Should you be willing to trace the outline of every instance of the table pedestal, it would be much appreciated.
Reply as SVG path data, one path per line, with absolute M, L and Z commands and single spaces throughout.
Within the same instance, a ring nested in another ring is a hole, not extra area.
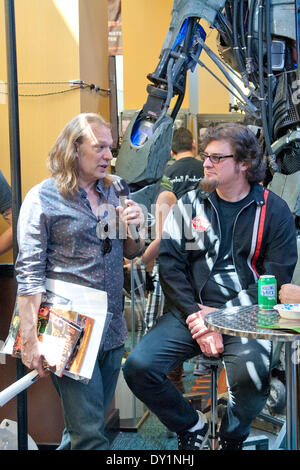
M 299 354 L 298 350 L 299 346 L 299 341 L 285 342 L 285 361 L 286 383 L 286 446 L 287 450 L 296 450 L 300 449 L 300 393 L 300 373 Z
M 208 328 L 221 334 L 274 341 L 284 342 L 285 346 L 286 399 L 286 423 L 280 432 L 280 438 L 279 447 L 281 443 L 284 431 L 286 434 L 286 446 L 287 450 L 300 450 L 300 344 L 299 335 L 292 330 L 267 328 L 262 325 L 269 318 L 261 318 L 267 313 L 260 310 L 257 305 L 251 306 L 240 306 L 221 309 L 205 315 L 205 323 Z M 272 319 L 272 323 L 280 322 L 280 317 L 277 311 L 273 310 L 266 312 L 271 315 L 275 315 L 276 320 Z

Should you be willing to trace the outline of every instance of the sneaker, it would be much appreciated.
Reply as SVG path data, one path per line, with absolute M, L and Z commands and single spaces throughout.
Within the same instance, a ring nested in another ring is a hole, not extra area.
M 205 419 L 205 423 L 201 429 L 198 429 L 192 432 L 187 431 L 177 435 L 178 439 L 178 450 L 202 450 L 208 438 L 209 432 L 209 425 L 205 416 L 198 411 L 197 412 L 202 419 L 202 423 Z

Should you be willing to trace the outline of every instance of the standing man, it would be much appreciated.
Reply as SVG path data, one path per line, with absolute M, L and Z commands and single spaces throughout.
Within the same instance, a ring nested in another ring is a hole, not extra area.
M 191 132 L 185 128 L 179 128 L 174 131 L 172 142 L 172 155 L 175 159 L 175 162 L 171 165 L 167 166 L 165 170 L 165 174 L 172 184 L 174 192 L 178 200 L 183 194 L 195 187 L 203 177 L 203 163 L 195 158 L 195 143 Z
M 264 159 L 256 137 L 248 128 L 238 124 L 222 124 L 207 130 L 203 143 L 204 178 L 201 182 L 201 187 L 186 194 L 170 212 L 166 222 L 160 246 L 159 262 L 161 283 L 165 294 L 168 311 L 134 349 L 125 364 L 124 377 L 135 395 L 147 405 L 169 429 L 177 433 L 179 450 L 202 449 L 208 436 L 209 425 L 204 414 L 196 411 L 167 378 L 169 371 L 182 362 L 200 354 L 221 358 L 225 367 L 229 392 L 228 406 L 220 427 L 220 441 L 222 449 L 240 449 L 250 430 L 251 423 L 264 406 L 269 392 L 271 353 L 271 342 L 224 335 L 208 330 L 204 323 L 205 314 L 223 307 L 257 304 L 257 281 L 260 275 L 268 274 L 277 276 L 278 287 L 291 280 L 297 259 L 296 236 L 293 216 L 283 200 L 259 184 L 263 180 L 265 169 Z
M 11 189 L 9 185 L 3 175 L 0 170 L 0 212 L 5 220 L 10 226 L 0 235 L 0 256 L 6 252 L 11 249 L 13 244 L 12 221 L 12 208 Z
M 112 158 L 111 147 L 113 143 L 110 127 L 100 115 L 91 113 L 78 115 L 67 124 L 58 137 L 48 157 L 48 166 L 52 176 L 31 189 L 25 199 L 20 212 L 18 231 L 19 253 L 16 264 L 18 288 L 18 300 L 21 323 L 22 361 L 29 369 L 36 369 L 41 377 L 46 376 L 37 336 L 37 314 L 45 287 L 46 278 L 56 279 L 106 291 L 108 299 L 108 310 L 112 316 L 103 344 L 99 350 L 92 378 L 85 384 L 71 378 L 52 376 L 62 401 L 65 421 L 65 430 L 60 449 L 83 450 L 108 449 L 108 441 L 104 434 L 105 418 L 114 393 L 119 373 L 126 333 L 126 325 L 122 312 L 123 256 L 131 258 L 138 254 L 144 242 L 120 236 L 110 237 L 110 228 L 116 226 L 116 211 L 124 224 L 140 225 L 144 221 L 142 210 L 135 202 L 128 200 L 125 210 L 120 205 L 112 184 L 114 178 L 107 175 L 109 164 Z M 101 229 L 109 236 L 104 238 Z

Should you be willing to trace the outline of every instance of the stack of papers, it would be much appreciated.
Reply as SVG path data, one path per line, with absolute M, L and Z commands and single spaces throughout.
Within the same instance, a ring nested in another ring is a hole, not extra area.
M 71 361 L 66 360 L 65 351 L 67 340 L 57 338 L 58 343 L 53 350 L 53 344 L 56 340 L 55 335 L 49 334 L 50 326 L 42 332 L 46 334 L 43 346 L 47 361 L 51 367 L 52 363 L 60 364 L 59 370 L 55 371 L 58 375 L 66 375 L 74 379 L 86 382 L 92 377 L 93 372 L 99 349 L 106 333 L 112 314 L 107 312 L 107 292 L 75 284 L 57 280 L 47 279 L 46 284 L 46 293 L 43 297 L 42 302 L 52 306 L 54 313 L 63 317 L 64 328 L 68 325 L 70 334 L 73 325 L 73 333 L 77 332 L 79 340 L 74 342 L 75 349 L 73 348 Z M 8 336 L 0 353 L 18 356 L 17 351 L 20 347 L 19 322 L 18 310 L 16 306 L 12 319 Z M 0 393 L 0 407 L 8 401 L 33 383 L 38 379 L 36 370 L 30 373 Z

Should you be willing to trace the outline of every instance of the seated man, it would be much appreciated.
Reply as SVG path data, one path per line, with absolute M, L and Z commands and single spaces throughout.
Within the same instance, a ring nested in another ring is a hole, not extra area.
M 165 225 L 159 252 L 160 277 L 168 309 L 155 326 L 141 341 L 130 354 L 125 365 L 124 376 L 133 393 L 155 413 L 166 427 L 178 434 L 178 447 L 183 450 L 202 449 L 208 436 L 208 424 L 205 415 L 195 410 L 168 379 L 168 373 L 182 362 L 202 353 L 207 356 L 221 357 L 225 367 L 229 393 L 228 406 L 220 427 L 220 443 L 222 449 L 240 449 L 250 430 L 251 421 L 257 416 L 264 406 L 269 392 L 271 342 L 224 335 L 208 330 L 203 321 L 207 313 L 222 307 L 257 304 L 257 281 L 260 275 L 266 274 L 275 275 L 279 287 L 291 280 L 297 259 L 296 236 L 293 217 L 285 201 L 259 184 L 264 178 L 265 162 L 256 137 L 248 128 L 238 124 L 222 124 L 207 130 L 203 143 L 204 179 L 200 182 L 201 187 L 186 194 L 171 210 Z

